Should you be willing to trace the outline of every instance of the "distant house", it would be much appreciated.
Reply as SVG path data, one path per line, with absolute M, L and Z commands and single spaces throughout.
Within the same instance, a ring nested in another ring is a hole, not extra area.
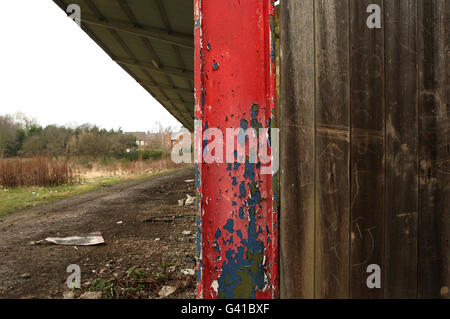
M 128 132 L 128 134 L 130 134 L 136 137 L 136 144 L 138 149 L 145 149 L 149 147 L 150 145 L 147 134 L 149 133 L 141 132 Z
M 137 148 L 142 150 L 146 149 L 155 148 L 159 148 L 157 149 L 164 148 L 170 150 L 172 149 L 173 145 L 171 137 L 173 135 L 170 132 L 166 133 L 162 132 L 162 133 L 138 132 L 127 132 L 136 137 L 136 142 Z

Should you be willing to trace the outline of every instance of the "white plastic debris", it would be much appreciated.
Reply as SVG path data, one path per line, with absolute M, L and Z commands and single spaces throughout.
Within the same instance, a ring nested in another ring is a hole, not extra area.
M 159 296 L 165 298 L 163 297 L 167 297 L 171 295 L 176 291 L 176 287 L 170 286 L 163 286 L 161 290 L 158 293 Z
M 46 241 L 47 242 L 53 243 L 59 245 L 65 245 L 86 246 L 104 244 L 105 242 L 103 237 L 101 233 L 99 232 L 96 232 L 85 235 L 75 236 L 73 236 L 63 238 L 49 237 L 45 239 L 38 242 L 36 243 L 38 244 Z
M 193 269 L 182 269 L 181 272 L 182 273 L 185 275 L 195 275 L 195 270 Z
M 194 204 L 195 200 L 195 197 L 192 197 L 188 194 L 186 194 L 187 198 L 185 202 L 185 206 L 189 206 Z

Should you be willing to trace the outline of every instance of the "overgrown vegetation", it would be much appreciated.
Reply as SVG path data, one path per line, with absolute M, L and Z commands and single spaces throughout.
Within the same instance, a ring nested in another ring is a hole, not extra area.
M 70 128 L 53 125 L 42 127 L 33 120 L 28 119 L 26 116 L 18 114 L 14 117 L 9 115 L 0 116 L 0 158 L 45 156 L 51 158 L 84 158 L 95 159 L 120 158 L 125 157 L 127 149 L 132 149 L 136 147 L 136 139 L 133 135 L 124 133 L 121 129 L 117 130 L 105 130 L 93 125 L 86 124 L 75 128 Z
M 71 128 L 53 125 L 42 127 L 35 121 L 19 113 L 14 116 L 8 115 L 0 115 L 0 185 L 7 188 L 29 186 L 43 186 L 50 187 L 78 182 L 81 175 L 91 174 L 87 171 L 100 171 L 108 176 L 125 174 L 145 173 L 156 170 L 173 168 L 175 166 L 169 164 L 170 156 L 168 146 L 155 141 L 145 149 L 138 149 L 136 137 L 132 134 L 124 133 L 121 129 L 115 130 L 109 130 L 101 129 L 96 126 L 86 124 L 75 128 Z M 163 130 L 162 126 L 158 129 Z
M 52 187 L 67 184 L 71 184 L 78 181 L 79 177 L 75 173 L 67 161 L 59 161 L 43 157 L 36 157 L 29 159 L 0 159 L 0 185 L 7 187 L 30 186 L 39 186 Z

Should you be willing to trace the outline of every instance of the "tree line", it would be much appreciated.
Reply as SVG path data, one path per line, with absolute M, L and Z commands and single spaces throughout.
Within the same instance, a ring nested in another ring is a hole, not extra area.
M 86 124 L 73 128 L 54 125 L 50 125 L 43 127 L 33 120 L 28 118 L 22 114 L 17 114 L 16 116 L 6 115 L 0 115 L 0 158 L 15 157 L 25 157 L 44 156 L 52 158 L 62 158 L 85 157 L 98 159 L 102 158 L 104 159 L 113 157 L 118 158 L 128 157 L 132 156 L 127 150 L 134 150 L 136 147 L 136 137 L 130 134 L 124 133 L 121 129 L 115 130 L 110 130 L 102 129 L 94 125 Z

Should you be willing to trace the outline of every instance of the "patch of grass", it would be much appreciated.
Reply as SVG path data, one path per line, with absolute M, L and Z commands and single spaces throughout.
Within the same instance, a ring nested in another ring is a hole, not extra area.
M 86 182 L 70 185 L 64 185 L 53 187 L 24 187 L 10 188 L 0 187 L 0 217 L 14 212 L 44 204 L 51 203 L 57 200 L 74 196 L 94 191 L 103 187 L 109 187 L 129 181 L 143 179 L 152 176 L 166 174 L 178 170 L 179 168 L 175 169 L 171 169 L 150 174 L 124 176 L 102 177 L 90 179 Z
M 127 276 L 128 278 L 139 279 L 143 279 L 147 278 L 147 274 L 142 270 L 141 269 L 137 269 L 134 267 L 132 268 L 130 268 L 127 272 Z
M 108 280 L 102 278 L 98 278 L 94 280 L 89 288 L 89 291 L 98 291 L 102 292 L 104 298 L 106 298 L 110 299 L 113 297 L 114 279 L 115 278 L 111 278 Z
M 163 280 L 167 279 L 167 274 L 166 274 L 162 272 L 157 272 L 155 276 L 155 280 Z

